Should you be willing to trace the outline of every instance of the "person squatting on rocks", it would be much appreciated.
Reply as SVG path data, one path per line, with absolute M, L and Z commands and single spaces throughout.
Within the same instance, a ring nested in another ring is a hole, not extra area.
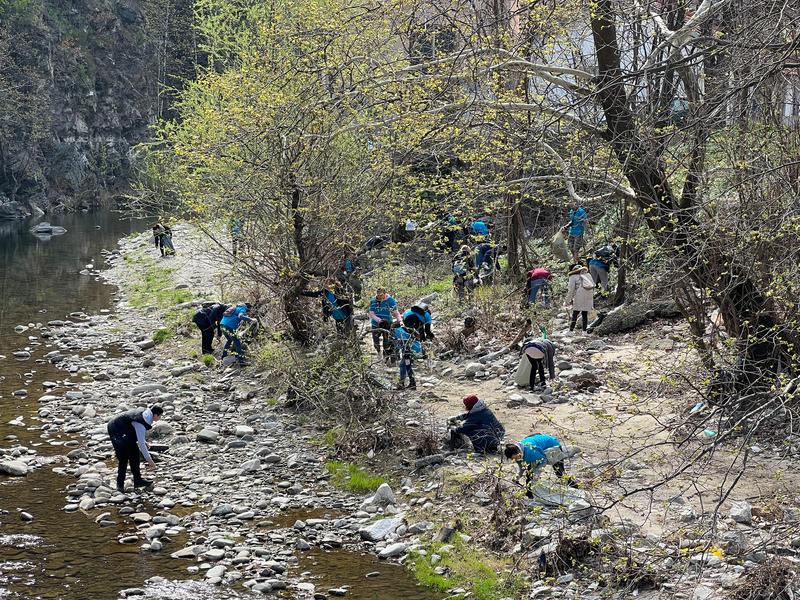
M 405 328 L 412 330 L 417 338 L 422 342 L 435 339 L 432 329 L 432 319 L 431 310 L 428 304 L 424 302 L 419 302 L 403 313 L 402 318 Z
M 577 322 L 577 318 L 580 313 L 582 320 L 582 331 L 586 332 L 588 325 L 588 313 L 594 309 L 593 301 L 594 283 L 588 273 L 588 269 L 580 264 L 574 264 L 570 266 L 568 288 L 565 304 L 566 308 L 571 308 L 572 312 L 570 322 L 569 331 L 573 332 Z
M 563 226 L 562 231 L 568 232 L 568 246 L 572 254 L 573 261 L 577 263 L 579 260 L 580 250 L 582 249 L 584 242 L 586 226 L 588 222 L 588 216 L 586 210 L 580 206 L 577 201 L 572 201 L 569 213 L 569 222 Z
M 550 291 L 550 283 L 552 280 L 552 275 L 550 271 L 543 267 L 537 267 L 528 272 L 525 289 L 527 302 L 532 305 L 536 303 L 537 297 L 541 296 L 542 305 L 547 309 L 550 305 L 551 298 Z
M 526 497 L 533 498 L 532 484 L 538 479 L 542 465 L 548 464 L 552 466 L 555 473 L 558 477 L 565 479 L 570 487 L 577 487 L 574 478 L 565 474 L 564 459 L 573 456 L 577 451 L 564 449 L 556 437 L 546 434 L 537 433 L 527 437 L 518 443 L 510 443 L 505 446 L 504 453 L 506 458 L 517 463 L 519 470 L 517 481 L 525 474 L 525 481 Z
M 589 259 L 588 264 L 590 274 L 596 286 L 600 285 L 606 295 L 609 291 L 609 276 L 611 265 L 619 267 L 618 254 L 619 250 L 617 244 L 613 243 L 612 244 L 603 246 L 595 251 L 593 257 Z
M 128 463 L 133 477 L 134 488 L 145 487 L 152 485 L 152 481 L 143 479 L 140 470 L 140 453 L 145 460 L 149 469 L 155 469 L 156 465 L 149 453 L 148 446 L 145 440 L 146 431 L 151 429 L 153 424 L 158 421 L 163 413 L 162 406 L 154 405 L 149 408 L 142 408 L 126 411 L 115 416 L 107 423 L 107 431 L 111 440 L 118 463 L 116 489 L 123 494 Z
M 374 297 L 370 299 L 369 310 L 373 345 L 378 355 L 382 355 L 387 362 L 391 360 L 393 355 L 393 348 L 389 340 L 390 332 L 389 327 L 380 327 L 383 321 L 390 323 L 393 321 L 398 322 L 402 320 L 401 315 L 397 307 L 397 302 L 392 296 L 388 295 L 384 288 L 378 288 Z
M 348 296 L 345 289 L 341 286 L 333 279 L 327 279 L 322 289 L 314 291 L 302 291 L 301 295 L 307 297 L 317 297 L 321 298 L 322 311 L 324 319 L 332 318 L 335 324 L 337 333 L 341 335 L 348 335 L 354 332 L 353 309 L 352 301 Z
M 382 321 L 380 325 L 382 329 L 388 329 L 391 327 L 394 343 L 399 360 L 399 381 L 397 387 L 398 390 L 405 389 L 405 381 L 408 377 L 409 383 L 408 390 L 416 390 L 416 381 L 413 369 L 413 366 L 416 356 L 422 354 L 423 349 L 415 331 L 399 323 L 390 324 L 388 321 Z
M 241 340 L 238 333 L 238 329 L 242 322 L 253 322 L 257 321 L 246 314 L 253 307 L 249 304 L 240 302 L 234 306 L 228 307 L 224 312 L 220 324 L 221 330 L 226 339 L 222 354 L 223 359 L 228 356 L 228 351 L 235 356 L 240 365 L 245 363 L 245 358 Z
M 201 330 L 201 342 L 202 354 L 212 354 L 214 349 L 212 347 L 215 329 L 218 339 L 222 337 L 221 324 L 225 311 L 229 308 L 226 304 L 214 303 L 202 307 L 195 313 L 192 319 L 193 323 Z
M 463 420 L 463 425 L 449 429 L 449 436 L 448 445 L 453 451 L 465 447 L 465 436 L 470 442 L 475 452 L 482 453 L 494 453 L 498 451 L 502 439 L 505 434 L 505 429 L 485 402 L 474 395 L 467 395 L 462 400 L 467 412 L 450 418 L 447 424 L 454 425 Z
M 538 372 L 542 388 L 546 387 L 544 365 L 546 361 L 550 380 L 555 379 L 555 369 L 554 358 L 556 351 L 554 344 L 550 340 L 544 339 L 533 339 L 523 343 L 521 352 L 526 356 L 530 362 L 531 366 L 529 385 L 531 391 L 535 391 L 536 377 Z

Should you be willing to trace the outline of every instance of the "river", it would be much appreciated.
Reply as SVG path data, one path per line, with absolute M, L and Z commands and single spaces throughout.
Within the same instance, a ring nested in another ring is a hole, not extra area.
M 114 287 L 101 282 L 96 275 L 81 273 L 89 264 L 101 269 L 104 259 L 101 251 L 114 249 L 121 237 L 146 227 L 146 222 L 122 218 L 111 212 L 52 216 L 51 223 L 67 228 L 66 234 L 42 241 L 28 231 L 32 223 L 0 222 L 0 356 L 0 426 L 0 451 L 19 446 L 34 449 L 39 456 L 62 456 L 82 441 L 60 433 L 49 434 L 37 418 L 38 398 L 48 392 L 42 382 L 56 382 L 55 394 L 63 394 L 67 386 L 81 381 L 42 358 L 51 349 L 46 339 L 37 338 L 38 330 L 15 331 L 15 327 L 67 318 L 71 312 L 95 313 L 113 309 Z M 103 528 L 92 521 L 94 515 L 64 512 L 66 486 L 73 480 L 53 471 L 60 463 L 36 469 L 23 479 L 0 476 L 0 599 L 54 599 L 65 600 L 116 598 L 121 589 L 141 587 L 148 578 L 158 576 L 176 581 L 189 578 L 185 561 L 171 559 L 168 553 L 142 552 L 138 546 L 118 544 L 118 535 L 134 527 L 126 519 L 118 519 L 117 527 Z M 345 584 L 353 587 L 347 597 L 358 600 L 394 597 L 411 600 L 431 600 L 437 597 L 418 586 L 402 566 L 377 561 L 373 556 L 350 553 L 315 551 L 301 558 L 299 569 L 310 571 L 307 578 L 321 588 Z M 245 596 L 233 590 L 212 588 L 197 581 L 175 585 L 168 582 L 147 588 L 147 598 L 196 599 L 241 598 Z M 12 353 L 23 350 L 30 352 L 30 358 L 18 361 Z M 365 579 L 366 572 L 381 571 L 381 577 Z M 21 518 L 21 510 L 33 515 L 32 523 Z M 27 396 L 13 394 L 26 389 Z

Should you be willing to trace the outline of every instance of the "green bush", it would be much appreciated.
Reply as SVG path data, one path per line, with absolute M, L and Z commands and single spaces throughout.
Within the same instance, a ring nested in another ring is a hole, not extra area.
M 207 367 L 212 367 L 215 363 L 215 358 L 210 354 L 204 354 L 201 358 L 201 362 Z

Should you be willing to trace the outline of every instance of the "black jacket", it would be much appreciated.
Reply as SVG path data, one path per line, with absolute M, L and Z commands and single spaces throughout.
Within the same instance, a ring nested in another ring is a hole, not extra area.
M 136 442 L 136 433 L 133 424 L 134 422 L 142 424 L 146 430 L 150 430 L 153 426 L 147 423 L 143 416 L 145 409 L 141 408 L 131 410 L 118 414 L 110 420 L 107 426 L 107 431 L 112 438 L 117 437 L 123 437 L 134 443 Z
M 458 420 L 464 420 L 464 424 L 456 429 L 456 433 L 466 435 L 470 440 L 476 452 L 487 452 L 495 451 L 505 433 L 505 429 L 493 413 L 483 401 L 479 400 L 470 411 L 459 416 Z

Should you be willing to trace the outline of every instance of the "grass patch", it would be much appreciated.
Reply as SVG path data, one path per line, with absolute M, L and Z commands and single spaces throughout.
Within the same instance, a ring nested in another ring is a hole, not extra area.
M 208 354 L 204 354 L 201 358 L 201 362 L 207 367 L 212 367 L 215 363 L 215 359 L 212 355 Z
M 337 487 L 356 493 L 364 493 L 374 491 L 382 484 L 385 483 L 385 478 L 371 473 L 356 464 L 338 461 L 330 461 L 325 464 L 327 470 L 331 475 L 331 483 Z
M 521 575 L 506 572 L 511 567 L 510 563 L 478 549 L 457 537 L 450 545 L 450 552 L 441 552 L 443 544 L 435 543 L 428 550 L 427 556 L 418 555 L 414 560 L 412 569 L 416 578 L 422 585 L 441 593 L 456 587 L 468 588 L 471 592 L 471 598 L 478 600 L 498 600 L 502 598 L 515 598 L 523 596 L 527 588 Z M 433 554 L 438 554 L 442 558 L 435 566 L 430 561 Z
M 161 328 L 154 332 L 152 338 L 154 342 L 158 345 L 175 336 L 176 334 L 174 330 L 165 328 Z
M 193 293 L 188 289 L 175 289 L 172 277 L 175 269 L 157 263 L 147 256 L 131 257 L 131 262 L 139 264 L 144 268 L 139 281 L 131 284 L 128 293 L 128 300 L 132 307 L 140 309 L 153 306 L 163 309 L 171 308 L 176 305 L 193 299 Z

